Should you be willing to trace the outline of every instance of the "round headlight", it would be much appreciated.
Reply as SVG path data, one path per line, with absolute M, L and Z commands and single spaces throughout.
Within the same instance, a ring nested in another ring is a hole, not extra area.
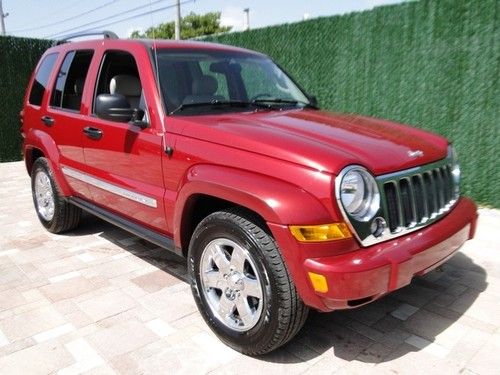
M 380 206 L 380 194 L 375 180 L 371 174 L 361 167 L 352 167 L 342 178 L 340 186 L 340 199 L 343 206 L 348 215 L 359 221 L 368 221 L 376 214 Z

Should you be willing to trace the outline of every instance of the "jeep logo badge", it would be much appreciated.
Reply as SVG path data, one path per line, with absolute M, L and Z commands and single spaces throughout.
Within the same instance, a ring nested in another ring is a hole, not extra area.
M 421 157 L 424 155 L 423 151 L 419 150 L 411 150 L 407 152 L 407 154 L 410 158 L 414 158 Z

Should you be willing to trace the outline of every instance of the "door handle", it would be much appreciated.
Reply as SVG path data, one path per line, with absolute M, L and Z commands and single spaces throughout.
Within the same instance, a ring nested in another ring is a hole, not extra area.
M 99 139 L 101 138 L 103 134 L 102 130 L 97 128 L 91 127 L 85 127 L 83 130 L 84 133 L 90 138 L 95 139 Z
M 51 127 L 54 123 L 55 122 L 53 118 L 49 116 L 43 116 L 42 115 L 41 120 L 46 126 Z

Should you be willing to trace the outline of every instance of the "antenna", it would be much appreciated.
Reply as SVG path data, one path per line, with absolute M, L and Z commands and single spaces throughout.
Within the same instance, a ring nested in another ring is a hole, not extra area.
M 154 59 L 156 84 L 159 95 L 162 95 L 161 84 L 160 85 L 159 72 L 158 56 L 157 49 L 155 31 L 154 22 L 152 13 L 150 13 L 151 17 L 151 26 L 153 41 L 153 46 L 152 44 L 153 49 Z M 166 133 L 166 129 L 164 121 L 164 115 L 166 112 L 166 108 L 163 104 L 164 111 L 165 113 L 160 116 L 160 120 L 162 133 L 163 142 L 166 149 L 168 148 L 167 146 Z M 150 11 L 152 6 L 152 0 L 149 0 L 150 6 Z

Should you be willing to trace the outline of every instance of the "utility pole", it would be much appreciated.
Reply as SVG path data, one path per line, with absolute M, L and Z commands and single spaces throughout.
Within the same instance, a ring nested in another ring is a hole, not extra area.
M 246 8 L 242 11 L 245 13 L 244 26 L 244 30 L 246 31 L 250 29 L 249 11 L 249 8 Z
M 181 38 L 180 34 L 181 24 L 181 17 L 180 4 L 180 0 L 177 0 L 176 3 L 176 8 L 175 27 L 175 38 L 176 40 L 180 40 Z
M 4 13 L 3 11 L 2 0 L 0 0 L 0 23 L 1 31 L 0 29 L 1 34 L 0 35 L 4 35 L 6 34 L 5 25 L 4 19 L 10 14 L 8 13 Z

